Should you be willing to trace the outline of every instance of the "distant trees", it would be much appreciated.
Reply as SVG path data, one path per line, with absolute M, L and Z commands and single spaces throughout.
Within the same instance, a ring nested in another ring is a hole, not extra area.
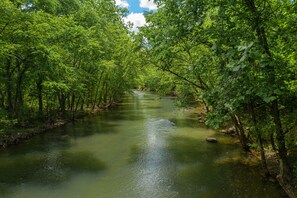
M 207 115 L 207 124 L 216 127 L 227 121 L 233 122 L 243 147 L 247 151 L 256 141 L 262 153 L 262 164 L 267 176 L 269 173 L 266 165 L 264 147 L 269 145 L 277 151 L 280 171 L 278 178 L 281 184 L 288 184 L 292 175 L 292 167 L 297 164 L 289 164 L 288 153 L 297 149 L 292 143 L 297 141 L 295 134 L 297 113 L 296 109 L 297 91 L 296 87 L 297 77 L 296 35 L 297 25 L 293 22 L 296 18 L 296 11 L 297 5 L 295 1 L 266 1 L 248 0 L 212 1 L 158 0 L 159 8 L 157 12 L 147 13 L 146 18 L 149 24 L 141 30 L 149 43 L 144 46 L 149 60 L 147 64 L 171 74 L 175 76 L 171 83 L 177 85 L 176 90 L 185 90 L 180 87 L 192 86 L 186 90 L 191 92 L 195 99 L 203 102 L 209 111 Z

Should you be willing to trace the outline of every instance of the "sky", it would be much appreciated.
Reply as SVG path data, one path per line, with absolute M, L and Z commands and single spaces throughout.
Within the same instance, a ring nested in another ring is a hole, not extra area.
M 131 29 L 132 31 L 137 32 L 139 27 L 140 27 L 146 24 L 145 18 L 143 14 L 144 11 L 150 11 L 155 10 L 157 9 L 157 5 L 152 1 L 154 0 L 115 0 L 115 2 L 117 6 L 127 8 L 129 11 L 129 13 L 127 17 L 124 17 L 124 22 L 126 23 L 131 22 L 134 24 L 132 28 Z

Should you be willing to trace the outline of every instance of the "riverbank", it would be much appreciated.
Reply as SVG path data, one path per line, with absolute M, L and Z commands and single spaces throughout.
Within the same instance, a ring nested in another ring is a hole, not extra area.
M 248 154 L 249 158 L 253 158 L 257 160 L 258 164 L 261 169 L 260 176 L 262 177 L 263 181 L 266 181 L 279 184 L 287 195 L 287 196 L 291 198 L 295 198 L 297 193 L 297 182 L 295 172 L 292 173 L 292 176 L 290 181 L 284 181 L 280 179 L 280 174 L 279 161 L 276 150 L 272 149 L 274 148 L 269 147 L 266 142 L 263 142 L 263 152 L 262 154 L 258 144 L 254 142 L 250 142 L 249 145 L 249 151 L 244 151 Z M 229 136 L 235 138 L 238 142 L 240 145 L 240 138 L 236 131 L 234 127 L 230 127 L 232 128 L 227 128 L 219 130 L 218 132 L 227 136 Z M 291 165 L 295 164 L 293 159 L 296 159 L 296 154 L 289 153 L 289 157 Z M 261 155 L 264 155 L 264 162 L 263 160 L 263 156 Z
M 46 132 L 55 128 L 60 127 L 66 124 L 86 117 L 95 115 L 103 111 L 109 110 L 110 109 L 118 105 L 120 103 L 116 102 L 113 102 L 109 104 L 104 106 L 104 107 L 92 109 L 87 109 L 83 111 L 78 111 L 74 113 L 70 112 L 71 111 L 67 112 L 64 116 L 58 116 L 49 120 L 41 121 L 35 123 L 25 124 L 20 126 L 12 127 L 1 133 L 0 134 L 0 150 L 8 147 L 14 145 L 16 145 L 30 139 L 35 136 L 41 134 L 46 133 Z

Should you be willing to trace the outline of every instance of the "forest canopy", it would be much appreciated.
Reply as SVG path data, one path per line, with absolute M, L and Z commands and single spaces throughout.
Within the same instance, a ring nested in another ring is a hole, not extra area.
M 133 41 L 127 28 L 123 22 L 122 17 L 127 11 L 114 5 L 114 1 L 98 0 L 13 0 L 2 0 L 0 4 L 0 75 L 0 99 L 1 129 L 30 120 L 43 119 L 50 119 L 58 114 L 64 116 L 68 111 L 75 112 L 85 108 L 92 109 L 105 106 L 112 102 L 117 101 L 123 92 L 131 88 L 136 70 L 132 65 L 136 65 L 138 60 L 136 50 L 138 46 Z

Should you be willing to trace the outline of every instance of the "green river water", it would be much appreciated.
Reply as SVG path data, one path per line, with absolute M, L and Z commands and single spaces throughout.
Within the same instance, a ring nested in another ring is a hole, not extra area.
M 197 122 L 197 116 L 192 111 L 175 107 L 173 98 L 161 98 L 152 94 L 135 91 L 133 95 L 127 96 L 122 104 L 113 110 L 66 125 L 34 138 L 19 145 L 0 151 L 0 198 L 175 198 L 179 197 L 184 198 L 208 198 L 227 197 L 275 198 L 286 197 L 278 185 L 263 181 L 259 175 L 259 168 L 255 165 L 243 165 L 237 160 L 246 157 L 237 144 L 229 137 L 224 136 L 204 127 Z M 219 144 L 211 144 L 204 141 L 207 136 L 214 136 L 218 138 Z

